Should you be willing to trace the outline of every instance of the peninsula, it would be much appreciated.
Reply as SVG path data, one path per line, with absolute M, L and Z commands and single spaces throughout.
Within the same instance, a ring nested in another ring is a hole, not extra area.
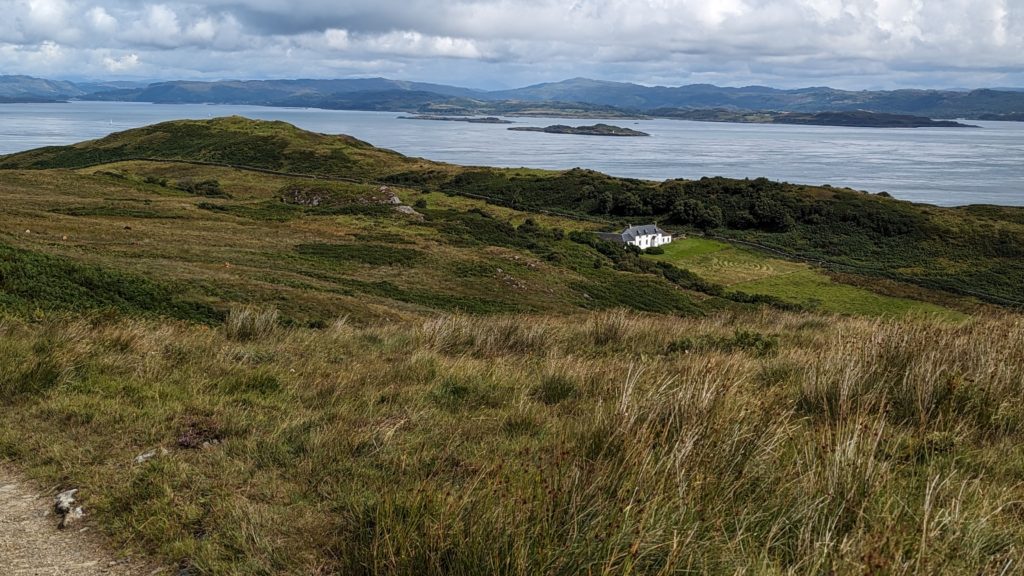
M 922 116 L 861 111 L 797 112 L 755 111 L 742 111 L 717 108 L 715 109 L 657 109 L 650 112 L 652 116 L 695 121 L 712 122 L 809 125 L 853 127 L 884 128 L 917 128 L 924 127 L 947 128 L 978 128 L 978 126 L 969 125 L 949 120 L 935 120 Z
M 413 116 L 399 116 L 398 119 L 407 120 L 418 120 L 439 121 L 460 122 L 486 124 L 513 124 L 514 122 L 491 116 L 483 117 L 461 116 L 427 115 L 417 115 Z
M 643 132 L 621 127 L 600 123 L 596 125 L 575 127 L 564 125 L 555 125 L 544 127 L 514 127 L 508 129 L 515 131 L 543 132 L 545 133 L 601 136 L 628 137 L 634 137 L 651 136 Z

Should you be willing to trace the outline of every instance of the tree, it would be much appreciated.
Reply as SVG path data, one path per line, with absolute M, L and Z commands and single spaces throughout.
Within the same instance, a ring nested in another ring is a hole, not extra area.
M 689 198 L 678 201 L 673 208 L 671 215 L 672 219 L 678 222 L 691 225 L 703 229 L 711 229 L 721 227 L 723 220 L 722 210 L 716 205 L 709 206 L 700 200 Z

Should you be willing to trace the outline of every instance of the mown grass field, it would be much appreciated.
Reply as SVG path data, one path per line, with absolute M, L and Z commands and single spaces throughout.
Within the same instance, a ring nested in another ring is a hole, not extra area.
M 952 319 L 965 319 L 964 314 L 940 305 L 910 298 L 890 296 L 835 281 L 824 272 L 807 264 L 774 258 L 757 251 L 715 240 L 698 237 L 681 238 L 664 247 L 664 254 L 646 256 L 656 260 L 668 262 L 690 270 L 711 281 L 752 294 L 766 294 L 811 310 L 842 314 L 891 316 L 908 315 L 935 315 Z

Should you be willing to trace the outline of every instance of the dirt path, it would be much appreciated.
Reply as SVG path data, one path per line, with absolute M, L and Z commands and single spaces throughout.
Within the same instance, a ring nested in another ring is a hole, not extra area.
M 57 530 L 58 517 L 53 513 L 53 496 L 46 497 L 34 492 L 7 468 L 0 464 L 0 576 L 146 576 L 163 573 L 134 562 L 125 562 L 100 546 L 95 537 L 80 526 L 70 527 L 64 531 Z

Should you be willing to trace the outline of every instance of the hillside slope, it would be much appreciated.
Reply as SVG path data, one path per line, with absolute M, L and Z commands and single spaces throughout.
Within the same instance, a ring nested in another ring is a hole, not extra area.
M 417 194 L 439 192 L 479 199 L 489 203 L 531 212 L 545 211 L 576 219 L 591 219 L 611 228 L 627 221 L 652 220 L 707 234 L 755 243 L 789 258 L 814 261 L 842 272 L 886 278 L 1008 305 L 1024 303 L 1024 210 L 1009 208 L 979 208 L 954 209 L 915 204 L 849 190 L 757 180 L 713 178 L 656 182 L 611 177 L 581 168 L 563 172 L 469 168 L 411 158 L 347 137 L 309 133 L 282 122 L 263 122 L 233 117 L 211 120 L 170 122 L 115 134 L 102 139 L 72 146 L 44 148 L 0 158 L 0 169 L 80 168 L 105 163 L 137 159 L 201 162 L 350 180 L 355 184 L 396 186 Z
M 284 122 L 253 121 L 240 117 L 226 117 L 212 120 L 194 121 L 173 121 L 113 134 L 101 139 L 69 146 L 44 148 L 0 158 L 0 169 L 19 168 L 73 168 L 134 159 L 184 160 L 251 167 L 295 173 L 358 177 L 367 177 L 418 167 L 417 161 L 347 136 L 330 136 L 301 130 Z
M 1024 561 L 1024 409 L 1024 321 L 1020 315 L 955 296 L 878 277 L 888 275 L 949 282 L 992 270 L 991 287 L 1014 293 L 1012 255 L 1024 212 L 988 206 L 943 210 L 845 190 L 726 179 L 656 182 L 620 179 L 582 170 L 559 172 L 466 168 L 413 159 L 345 137 L 307 133 L 285 124 L 231 118 L 161 124 L 81 144 L 0 157 L 0 461 L 44 486 L 78 489 L 87 527 L 123 552 L 197 575 L 284 574 L 464 575 L 750 573 L 797 574 L 1005 574 Z M 600 242 L 593 232 L 639 216 L 692 235 L 659 254 L 639 254 Z M 876 266 L 875 275 L 842 273 L 738 244 L 744 239 Z
M 277 306 L 288 322 L 323 325 L 345 315 L 364 321 L 442 311 L 479 313 L 568 311 L 619 307 L 696 316 L 721 307 L 743 308 L 756 299 L 706 283 L 692 274 L 589 241 L 592 223 L 513 210 L 475 200 L 375 182 L 371 177 L 416 169 L 439 175 L 456 169 L 409 158 L 351 139 L 302 132 L 288 125 L 231 118 L 213 121 L 169 123 L 115 135 L 78 146 L 40 150 L 0 160 L 7 166 L 90 165 L 102 159 L 109 163 L 78 169 L 0 170 L 0 192 L 6 209 L 0 216 L 0 308 L 28 315 L 108 309 L 136 315 L 165 316 L 215 324 L 232 305 L 253 303 Z M 345 178 L 287 174 L 272 169 L 340 175 Z M 228 167 L 224 162 L 254 165 L 259 168 Z

